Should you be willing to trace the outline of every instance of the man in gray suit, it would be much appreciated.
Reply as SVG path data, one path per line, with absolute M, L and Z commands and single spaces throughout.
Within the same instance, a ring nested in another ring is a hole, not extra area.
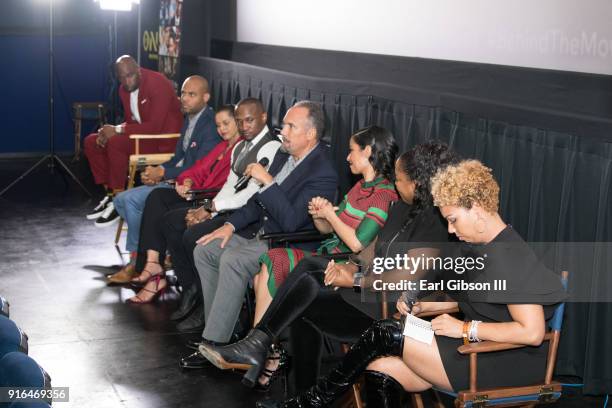
M 258 163 L 253 163 L 248 166 L 245 173 L 253 178 L 263 187 L 250 198 L 246 205 L 232 214 L 224 225 L 199 240 L 194 252 L 194 258 L 202 286 L 206 323 L 202 336 L 204 341 L 226 343 L 230 338 L 239 314 L 248 282 L 259 270 L 259 256 L 268 250 L 267 243 L 259 238 L 260 234 L 314 228 L 308 212 L 308 203 L 313 197 L 320 196 L 333 201 L 337 186 L 337 175 L 328 157 L 327 150 L 319 141 L 323 131 L 324 117 L 320 106 L 310 101 L 301 101 L 290 108 L 284 117 L 282 134 L 283 143 L 268 171 Z M 198 352 L 180 360 L 183 368 L 200 368 L 207 364 L 202 355 Z M 304 244 L 304 249 L 311 249 L 313 243 Z

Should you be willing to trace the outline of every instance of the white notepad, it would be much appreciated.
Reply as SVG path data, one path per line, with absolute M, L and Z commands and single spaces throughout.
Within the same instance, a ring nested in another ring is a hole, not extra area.
M 427 344 L 431 344 L 433 340 L 434 332 L 431 327 L 431 323 L 427 321 L 410 314 L 409 313 L 406 317 L 404 330 L 403 335 L 412 338 L 416 340 Z

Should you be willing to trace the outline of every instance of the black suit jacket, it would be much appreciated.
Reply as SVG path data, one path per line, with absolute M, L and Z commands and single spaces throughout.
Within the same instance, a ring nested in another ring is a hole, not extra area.
M 197 160 L 204 157 L 222 141 L 217 132 L 214 120 L 214 110 L 210 107 L 206 107 L 205 111 L 201 114 L 196 123 L 192 133 L 189 145 L 185 153 L 182 146 L 189 122 L 190 120 L 186 119 L 181 130 L 181 136 L 176 144 L 175 153 L 172 159 L 162 164 L 165 169 L 164 179 L 175 179 L 180 173 L 194 165 Z M 183 159 L 182 167 L 175 167 L 178 162 Z
M 244 207 L 234 212 L 227 221 L 235 227 L 237 233 L 247 239 L 252 239 L 262 227 L 266 233 L 281 232 L 291 232 L 314 227 L 311 217 L 308 213 L 308 203 L 313 197 L 318 196 L 324 197 L 333 202 L 338 184 L 338 176 L 328 157 L 327 148 L 320 143 L 293 171 L 280 185 L 275 183 L 264 191 L 253 195 Z M 290 156 L 279 150 L 274 159 L 269 169 L 271 175 L 276 176 Z M 300 246 L 307 248 L 314 244 L 308 243 Z

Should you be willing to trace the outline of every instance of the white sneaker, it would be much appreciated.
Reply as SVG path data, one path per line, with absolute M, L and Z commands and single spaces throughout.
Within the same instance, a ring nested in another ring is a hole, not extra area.
M 105 195 L 104 197 L 92 211 L 86 215 L 86 218 L 90 220 L 94 220 L 100 217 L 106 208 L 109 203 L 113 201 L 112 200 L 111 196 Z
M 117 223 L 121 218 L 115 209 L 112 200 L 106 207 L 106 208 L 100 217 L 95 221 L 94 225 L 101 228 L 111 226 Z

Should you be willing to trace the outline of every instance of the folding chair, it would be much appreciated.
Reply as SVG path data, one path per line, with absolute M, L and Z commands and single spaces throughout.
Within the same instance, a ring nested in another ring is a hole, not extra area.
M 135 181 L 136 171 L 145 167 L 159 165 L 171 159 L 174 155 L 174 153 L 163 153 L 141 154 L 140 151 L 140 140 L 176 139 L 180 137 L 180 133 L 170 133 L 166 134 L 147 135 L 143 134 L 133 134 L 128 137 L 135 141 L 135 153 L 129 156 L 129 168 L 127 189 L 133 188 Z M 118 245 L 122 229 L 123 229 L 124 220 L 120 218 L 115 237 L 115 245 Z
M 104 102 L 74 102 L 72 106 L 74 127 L 74 154 L 73 161 L 79 161 L 81 152 L 82 124 L 83 121 L 95 121 L 98 128 L 102 127 L 106 120 L 106 108 Z
M 543 381 L 532 385 L 513 387 L 499 387 L 487 389 L 479 389 L 477 385 L 477 354 L 521 348 L 527 346 L 508 343 L 502 343 L 491 341 L 486 341 L 459 346 L 457 350 L 460 354 L 469 355 L 470 361 L 469 380 L 469 390 L 464 390 L 457 393 L 445 393 L 455 397 L 455 406 L 463 408 L 482 407 L 494 406 L 498 407 L 519 406 L 534 406 L 541 403 L 551 403 L 556 401 L 560 398 L 562 391 L 562 384 L 552 380 L 556 359 L 563 319 L 565 303 L 560 303 L 556 308 L 553 316 L 549 323 L 549 330 L 544 337 L 544 341 L 549 341 L 549 347 Z M 561 281 L 567 291 L 568 279 L 568 272 L 564 270 L 561 274 Z

